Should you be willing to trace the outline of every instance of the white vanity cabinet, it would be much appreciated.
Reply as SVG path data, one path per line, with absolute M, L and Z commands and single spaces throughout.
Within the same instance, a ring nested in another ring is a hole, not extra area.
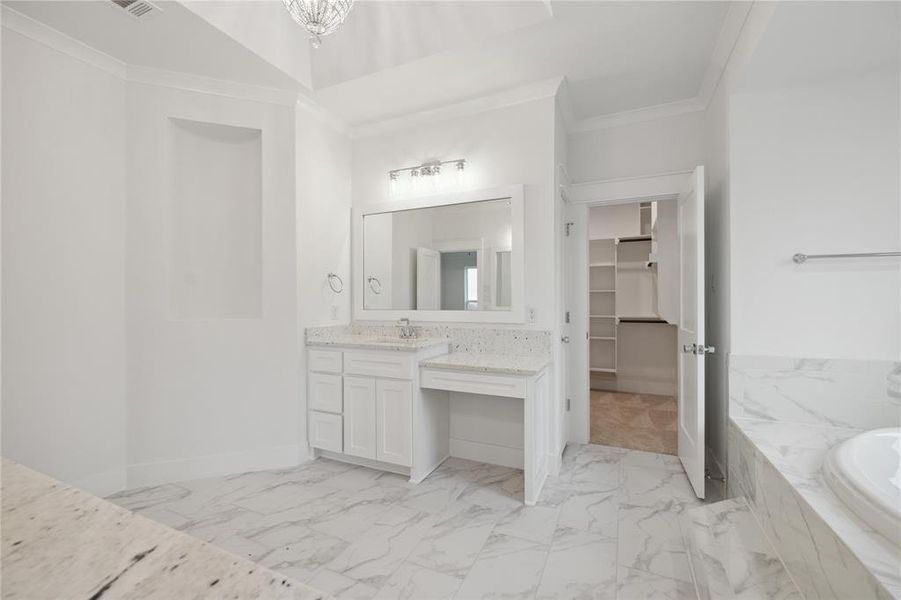
M 369 377 L 360 377 L 344 376 L 345 409 L 344 418 L 344 454 L 371 459 L 376 459 L 377 436 L 376 415 L 376 379 Z
M 434 419 L 434 408 L 420 390 L 418 364 L 421 359 L 447 353 L 447 343 L 421 349 L 406 350 L 345 347 L 333 348 L 310 347 L 308 351 L 308 380 L 309 444 L 321 454 L 329 457 L 424 477 L 447 455 L 437 457 L 430 453 L 423 453 L 419 465 L 414 465 L 414 419 Z

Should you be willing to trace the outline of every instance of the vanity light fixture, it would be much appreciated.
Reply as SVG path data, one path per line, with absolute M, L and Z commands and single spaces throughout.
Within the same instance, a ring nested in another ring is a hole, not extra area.
M 432 187 L 436 187 L 437 180 L 442 173 L 444 165 L 454 165 L 458 182 L 466 168 L 466 159 L 454 159 L 443 161 L 432 161 L 415 166 L 396 169 L 388 171 L 389 181 L 389 186 L 392 196 L 404 189 L 416 192 L 421 182 L 425 182 L 427 177 Z M 403 178 L 403 173 L 409 173 L 409 177 Z

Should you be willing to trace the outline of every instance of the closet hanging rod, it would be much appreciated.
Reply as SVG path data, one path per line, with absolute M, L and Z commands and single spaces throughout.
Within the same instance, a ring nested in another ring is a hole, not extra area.
M 901 251 L 892 251 L 888 252 L 849 253 L 833 254 L 811 254 L 797 253 L 793 255 L 792 260 L 797 264 L 802 264 L 809 260 L 843 258 L 885 257 L 901 256 Z

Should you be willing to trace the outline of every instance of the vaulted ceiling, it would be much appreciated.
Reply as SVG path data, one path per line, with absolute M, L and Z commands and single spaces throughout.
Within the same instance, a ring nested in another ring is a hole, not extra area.
M 130 64 L 174 70 L 278 88 L 300 90 L 349 125 L 356 126 L 444 106 L 552 78 L 566 77 L 574 118 L 585 119 L 693 99 L 700 93 L 729 9 L 729 3 L 708 1 L 654 2 L 583 0 L 358 0 L 344 24 L 315 51 L 308 46 L 306 32 L 292 21 L 279 0 L 157 0 L 163 12 L 147 22 L 132 20 L 108 0 L 73 2 L 18 0 L 5 4 Z

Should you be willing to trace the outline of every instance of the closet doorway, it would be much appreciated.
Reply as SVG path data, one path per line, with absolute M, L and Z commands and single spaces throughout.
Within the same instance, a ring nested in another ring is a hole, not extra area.
M 588 286 L 590 418 L 589 443 L 676 455 L 678 451 L 678 417 L 676 396 L 678 380 L 677 329 L 679 282 L 678 232 L 675 200 L 660 200 L 588 208 Z

